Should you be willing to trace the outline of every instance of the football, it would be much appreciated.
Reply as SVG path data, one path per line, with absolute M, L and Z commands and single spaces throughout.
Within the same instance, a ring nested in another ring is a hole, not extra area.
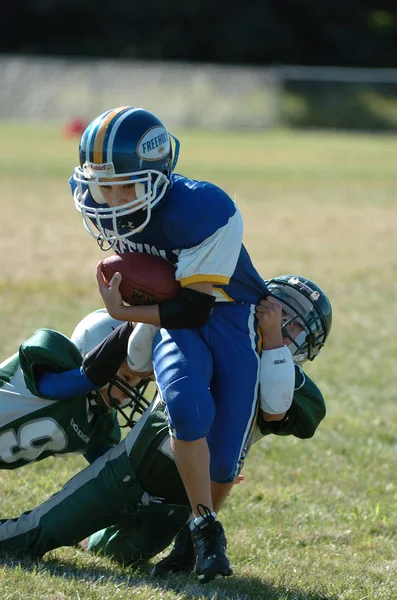
M 175 297 L 180 288 L 180 284 L 175 278 L 175 267 L 162 258 L 154 255 L 135 252 L 131 252 L 122 254 L 110 256 L 103 260 L 101 269 L 105 280 L 108 284 L 116 271 L 122 274 L 122 280 L 119 288 L 123 299 L 127 304 L 134 305 L 149 305 L 158 304 L 165 300 Z

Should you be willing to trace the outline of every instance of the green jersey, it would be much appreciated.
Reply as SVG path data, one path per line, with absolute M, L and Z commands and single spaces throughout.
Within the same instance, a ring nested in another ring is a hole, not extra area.
M 167 547 L 179 530 L 189 518 L 190 506 L 170 449 L 170 439 L 165 408 L 157 398 L 139 420 L 123 441 L 73 478 L 56 494 L 32 511 L 25 513 L 16 519 L 3 520 L 0 525 L 0 550 L 8 552 L 39 556 L 59 546 L 74 545 L 89 535 L 89 549 L 111 557 L 122 563 L 127 564 L 152 557 Z M 325 404 L 319 388 L 297 368 L 296 375 L 296 387 L 292 405 L 283 421 L 267 423 L 259 415 L 257 428 L 253 436 L 253 441 L 272 433 L 278 435 L 294 435 L 301 438 L 311 437 L 325 415 Z
M 120 442 L 120 431 L 115 410 L 111 413 L 106 409 L 98 406 L 92 409 L 97 392 L 93 392 L 90 402 L 87 396 L 80 396 L 64 400 L 55 400 L 41 395 L 38 390 L 36 380 L 45 371 L 63 371 L 79 367 L 82 362 L 82 356 L 73 343 L 59 332 L 48 329 L 40 329 L 19 347 L 19 352 L 0 364 L 0 469 L 15 469 L 33 461 L 38 461 L 55 454 L 61 454 L 73 452 L 86 453 L 98 447 L 110 447 Z

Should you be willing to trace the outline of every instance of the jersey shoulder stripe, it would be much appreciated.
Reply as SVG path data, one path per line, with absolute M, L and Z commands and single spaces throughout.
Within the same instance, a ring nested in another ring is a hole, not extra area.
M 180 281 L 182 286 L 187 285 L 196 281 L 208 281 L 220 285 L 227 285 L 236 268 L 240 253 L 242 244 L 243 225 L 240 213 L 237 209 L 234 214 L 229 218 L 226 224 L 218 229 L 215 233 L 193 248 L 186 249 L 182 249 L 179 255 L 177 264 L 176 279 Z

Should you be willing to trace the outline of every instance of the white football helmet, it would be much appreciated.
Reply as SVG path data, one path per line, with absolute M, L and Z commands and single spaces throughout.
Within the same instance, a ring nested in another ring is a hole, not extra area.
M 100 343 L 121 324 L 125 321 L 119 321 L 111 317 L 108 313 L 106 309 L 102 308 L 94 311 L 85 316 L 77 325 L 74 330 L 71 337 L 71 341 L 76 345 L 83 357 L 87 355 L 92 349 Z
M 117 375 L 115 375 L 106 386 L 109 399 L 113 406 L 122 414 L 128 426 L 133 427 L 137 419 L 137 415 L 142 415 L 145 410 L 149 406 L 150 402 L 144 395 L 150 381 L 142 380 L 138 387 L 129 385 L 126 381 Z M 100 343 L 120 325 L 126 323 L 112 318 L 104 308 L 94 311 L 85 316 L 77 325 L 72 333 L 71 340 L 76 346 L 84 357 Z M 112 395 L 112 390 L 115 386 L 120 389 L 128 396 L 121 406 Z M 131 408 L 129 416 L 122 410 L 127 407 Z

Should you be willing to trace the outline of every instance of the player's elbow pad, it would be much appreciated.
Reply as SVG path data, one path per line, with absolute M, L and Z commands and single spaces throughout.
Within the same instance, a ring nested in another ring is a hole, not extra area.
M 262 351 L 260 367 L 260 405 L 263 411 L 269 414 L 280 414 L 286 412 L 290 407 L 293 399 L 295 380 L 295 369 L 291 353 L 286 346 L 274 349 Z
M 160 319 L 161 327 L 171 330 L 174 329 L 188 329 L 201 327 L 206 324 L 212 311 L 216 299 L 211 295 L 199 292 L 190 288 L 182 288 L 176 297 L 162 302 L 159 306 Z

